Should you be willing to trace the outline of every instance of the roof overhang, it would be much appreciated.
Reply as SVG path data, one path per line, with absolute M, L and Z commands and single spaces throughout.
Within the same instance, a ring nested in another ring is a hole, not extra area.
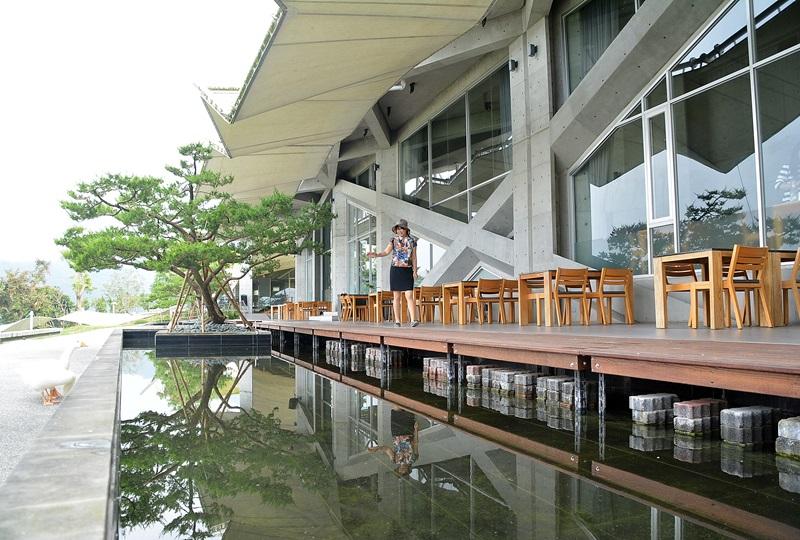
M 254 198 L 276 189 L 289 192 L 304 180 L 316 177 L 334 145 L 349 135 L 379 98 L 399 79 L 416 65 L 475 25 L 486 12 L 492 0 L 414 0 L 398 4 L 387 0 L 366 2 L 301 0 L 284 2 L 232 111 L 228 114 L 218 110 L 206 95 L 204 102 L 229 158 L 242 164 L 216 165 L 236 177 L 232 193 L 250 193 Z

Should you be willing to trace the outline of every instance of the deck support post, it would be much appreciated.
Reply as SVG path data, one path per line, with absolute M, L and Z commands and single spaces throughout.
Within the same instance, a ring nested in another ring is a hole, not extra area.
M 312 334 L 312 363 L 316 365 L 319 361 L 319 338 L 316 334 Z
M 576 414 L 586 409 L 586 384 L 585 377 L 579 368 L 574 371 L 574 407 Z
M 279 329 L 278 332 L 279 336 L 278 343 L 278 351 L 282 354 L 283 354 L 284 344 L 285 337 L 282 329 Z
M 349 360 L 349 349 L 348 344 L 346 340 L 340 337 L 340 345 L 342 352 L 341 358 L 342 364 L 340 367 L 340 372 L 343 376 L 347 374 L 347 368 Z
M 598 376 L 598 411 L 601 421 L 603 421 L 606 407 L 605 377 L 605 374 L 601 373 Z
M 300 343 L 300 338 L 299 334 L 296 332 L 294 333 L 293 346 L 294 352 L 293 357 L 298 359 L 299 355 Z
M 381 337 L 380 342 L 380 351 L 381 373 L 381 387 L 384 389 L 389 389 L 388 363 L 388 359 L 390 348 L 384 344 L 384 339 L 385 338 Z

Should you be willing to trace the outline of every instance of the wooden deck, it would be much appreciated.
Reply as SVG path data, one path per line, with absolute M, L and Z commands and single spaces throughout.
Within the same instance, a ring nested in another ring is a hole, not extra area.
M 451 353 L 488 359 L 660 381 L 664 381 L 795 398 L 800 398 L 800 327 L 730 329 L 720 330 L 658 329 L 648 324 L 552 328 L 514 325 L 491 325 L 447 326 L 428 324 L 411 329 L 368 323 L 297 321 L 257 321 L 259 327 L 348 340 L 435 352 L 441 354 Z

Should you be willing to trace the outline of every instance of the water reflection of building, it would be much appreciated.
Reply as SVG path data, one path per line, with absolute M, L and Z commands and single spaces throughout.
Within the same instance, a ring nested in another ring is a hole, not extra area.
M 542 538 L 603 537 L 613 533 L 622 538 L 642 537 L 651 534 L 672 534 L 677 526 L 681 534 L 698 526 L 669 513 L 607 490 L 574 474 L 568 474 L 538 460 L 513 452 L 449 426 L 419 416 L 419 456 L 409 477 L 400 478 L 386 458 L 369 453 L 366 448 L 374 442 L 385 444 L 391 440 L 390 418 L 392 405 L 368 394 L 329 380 L 306 370 L 297 369 L 296 394 L 300 399 L 297 411 L 297 429 L 316 438 L 320 453 L 335 471 L 338 507 L 334 510 L 351 537 L 384 538 L 400 535 L 423 538 Z

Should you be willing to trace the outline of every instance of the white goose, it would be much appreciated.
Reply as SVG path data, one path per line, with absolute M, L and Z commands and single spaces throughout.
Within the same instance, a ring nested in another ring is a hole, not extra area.
M 73 345 L 66 348 L 61 355 L 58 360 L 45 362 L 31 367 L 20 373 L 24 383 L 32 389 L 41 392 L 43 405 L 53 405 L 60 402 L 64 395 L 70 391 L 76 379 L 76 374 L 69 369 L 71 355 L 75 349 L 86 346 L 85 342 L 79 341 Z M 57 390 L 57 386 L 63 386 L 63 394 Z

